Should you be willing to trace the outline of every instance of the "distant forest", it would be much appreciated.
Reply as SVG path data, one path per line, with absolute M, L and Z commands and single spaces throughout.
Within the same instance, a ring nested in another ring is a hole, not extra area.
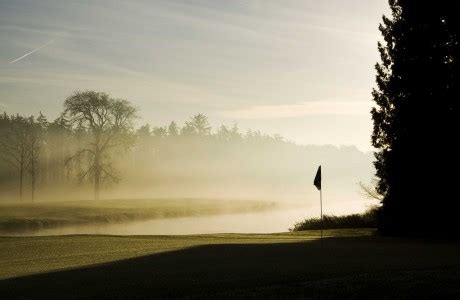
M 180 127 L 174 120 L 165 126 L 153 127 L 147 124 L 135 129 L 130 119 L 135 119 L 135 111 L 126 100 L 116 100 L 103 93 L 86 92 L 74 94 L 66 100 L 63 114 L 51 122 L 41 113 L 37 116 L 8 115 L 5 111 L 0 117 L 0 198 L 12 200 L 21 198 L 25 201 L 36 199 L 45 200 L 49 197 L 63 195 L 67 198 L 86 198 L 99 197 L 99 188 L 104 192 L 104 197 L 196 196 L 253 197 L 304 197 L 310 189 L 312 177 L 318 164 L 325 164 L 326 184 L 332 185 L 338 195 L 356 195 L 358 181 L 368 182 L 372 174 L 372 155 L 363 153 L 354 147 L 314 146 L 300 146 L 285 140 L 280 135 L 268 135 L 251 129 L 244 132 L 235 124 L 211 128 L 207 117 L 203 114 L 194 115 Z M 83 103 L 88 110 L 93 110 L 91 115 L 80 114 Z M 131 114 L 125 119 L 119 118 L 119 112 Z M 119 111 L 111 111 L 112 107 L 118 107 Z

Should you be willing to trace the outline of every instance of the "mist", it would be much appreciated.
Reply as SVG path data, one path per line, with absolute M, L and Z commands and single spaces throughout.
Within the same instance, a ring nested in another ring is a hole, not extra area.
M 182 127 L 173 122 L 163 127 L 151 128 L 148 124 L 131 131 L 129 148 L 112 150 L 105 155 L 112 173 L 103 179 L 102 198 L 109 199 L 157 198 L 171 197 L 183 198 L 266 199 L 280 201 L 303 201 L 311 204 L 317 201 L 318 193 L 311 182 L 318 165 L 322 165 L 324 176 L 323 186 L 326 202 L 345 204 L 363 200 L 358 182 L 369 182 L 373 176 L 372 154 L 362 152 L 353 146 L 309 145 L 305 146 L 286 141 L 280 136 L 270 136 L 257 131 L 241 132 L 237 125 L 225 126 L 211 130 L 206 116 L 199 114 L 194 116 Z M 36 201 L 70 201 L 92 199 L 93 174 L 89 174 L 88 167 L 92 159 L 86 155 L 70 161 L 82 149 L 83 145 L 91 143 L 91 133 L 78 128 L 73 128 L 61 118 L 51 122 L 41 120 L 46 128 L 42 128 L 40 151 L 37 164 Z M 18 197 L 18 172 L 3 159 L 0 180 L 2 201 L 16 201 Z M 24 172 L 23 201 L 30 202 L 30 172 Z M 197 116 L 202 116 L 204 124 L 197 123 Z M 202 126 L 205 130 L 200 132 Z
M 134 234 L 176 234 L 218 232 L 246 232 L 285 231 L 300 218 L 317 216 L 319 209 L 318 192 L 311 182 L 319 164 L 323 168 L 324 213 L 338 215 L 362 212 L 376 202 L 367 199 L 360 189 L 358 182 L 370 183 L 373 173 L 372 154 L 359 151 L 355 146 L 298 145 L 278 135 L 272 136 L 251 130 L 242 133 L 237 124 L 212 128 L 206 115 L 195 114 L 183 125 L 172 122 L 161 127 L 152 127 L 146 124 L 138 128 L 127 126 L 110 148 L 97 158 L 92 157 L 95 131 L 81 123 L 75 124 L 69 116 L 62 116 L 51 122 L 43 115 L 27 118 L 16 115 L 9 116 L 5 113 L 2 117 L 2 133 L 4 137 L 0 186 L 0 197 L 7 221 L 3 223 L 4 231 L 18 227 L 27 230 L 42 230 L 33 234 L 89 233 Z M 27 154 L 21 164 L 7 164 L 22 151 Z M 99 177 L 96 181 L 96 159 L 100 164 Z M 271 226 L 264 226 L 267 219 L 272 219 Z M 24 219 L 28 225 L 22 226 Z M 106 132 L 101 130 L 100 137 Z

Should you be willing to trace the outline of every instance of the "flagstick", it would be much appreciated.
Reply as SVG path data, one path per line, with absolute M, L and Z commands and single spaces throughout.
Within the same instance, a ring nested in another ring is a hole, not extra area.
M 323 233 L 323 220 L 322 205 L 322 187 L 320 190 L 320 205 L 321 225 L 320 224 L 321 231 L 321 239 L 322 241 Z

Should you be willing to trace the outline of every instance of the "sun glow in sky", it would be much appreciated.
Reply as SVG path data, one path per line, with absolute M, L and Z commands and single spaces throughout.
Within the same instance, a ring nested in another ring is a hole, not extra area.
M 378 61 L 377 42 L 380 38 L 378 27 L 381 17 L 388 9 L 386 0 L 297 0 L 230 1 L 224 0 L 102 1 L 0 0 L 0 109 L 9 113 L 36 114 L 41 111 L 52 119 L 62 110 L 63 100 L 75 90 L 93 89 L 132 101 L 140 110 L 140 122 L 160 126 L 175 120 L 181 123 L 194 113 L 206 113 L 213 125 L 238 123 L 242 129 L 250 128 L 272 134 L 277 133 L 299 144 L 314 144 L 355 145 L 363 150 L 371 150 L 370 137 L 372 124 L 369 113 L 372 103 L 370 94 L 374 83 L 375 74 L 373 66 Z

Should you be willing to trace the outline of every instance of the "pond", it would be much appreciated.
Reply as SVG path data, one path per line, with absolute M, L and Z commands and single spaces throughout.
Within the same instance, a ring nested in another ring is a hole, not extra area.
M 298 203 L 286 203 L 275 205 L 272 208 L 260 210 L 228 213 L 223 213 L 211 215 L 199 215 L 183 217 L 166 217 L 147 220 L 119 223 L 97 224 L 61 227 L 57 228 L 46 228 L 31 232 L 25 232 L 18 235 L 25 236 L 64 235 L 73 234 L 95 234 L 118 235 L 175 235 L 221 233 L 270 233 L 285 232 L 292 228 L 294 224 L 306 218 L 319 217 L 320 210 L 319 205 L 310 205 Z M 364 211 L 369 204 L 361 201 L 349 202 L 328 204 L 326 211 L 324 213 L 337 215 L 354 213 Z
M 99 234 L 122 235 L 174 235 L 195 234 L 218 233 L 263 233 L 286 232 L 292 227 L 294 223 L 305 218 L 307 216 L 311 215 L 310 208 L 299 206 L 293 207 L 279 207 L 271 210 L 267 210 L 256 212 L 250 212 L 212 215 L 169 218 L 163 218 L 141 221 L 136 221 L 125 223 L 121 223 L 98 225 L 87 225 L 57 228 L 44 229 L 23 235 L 51 235 L 74 234 Z

